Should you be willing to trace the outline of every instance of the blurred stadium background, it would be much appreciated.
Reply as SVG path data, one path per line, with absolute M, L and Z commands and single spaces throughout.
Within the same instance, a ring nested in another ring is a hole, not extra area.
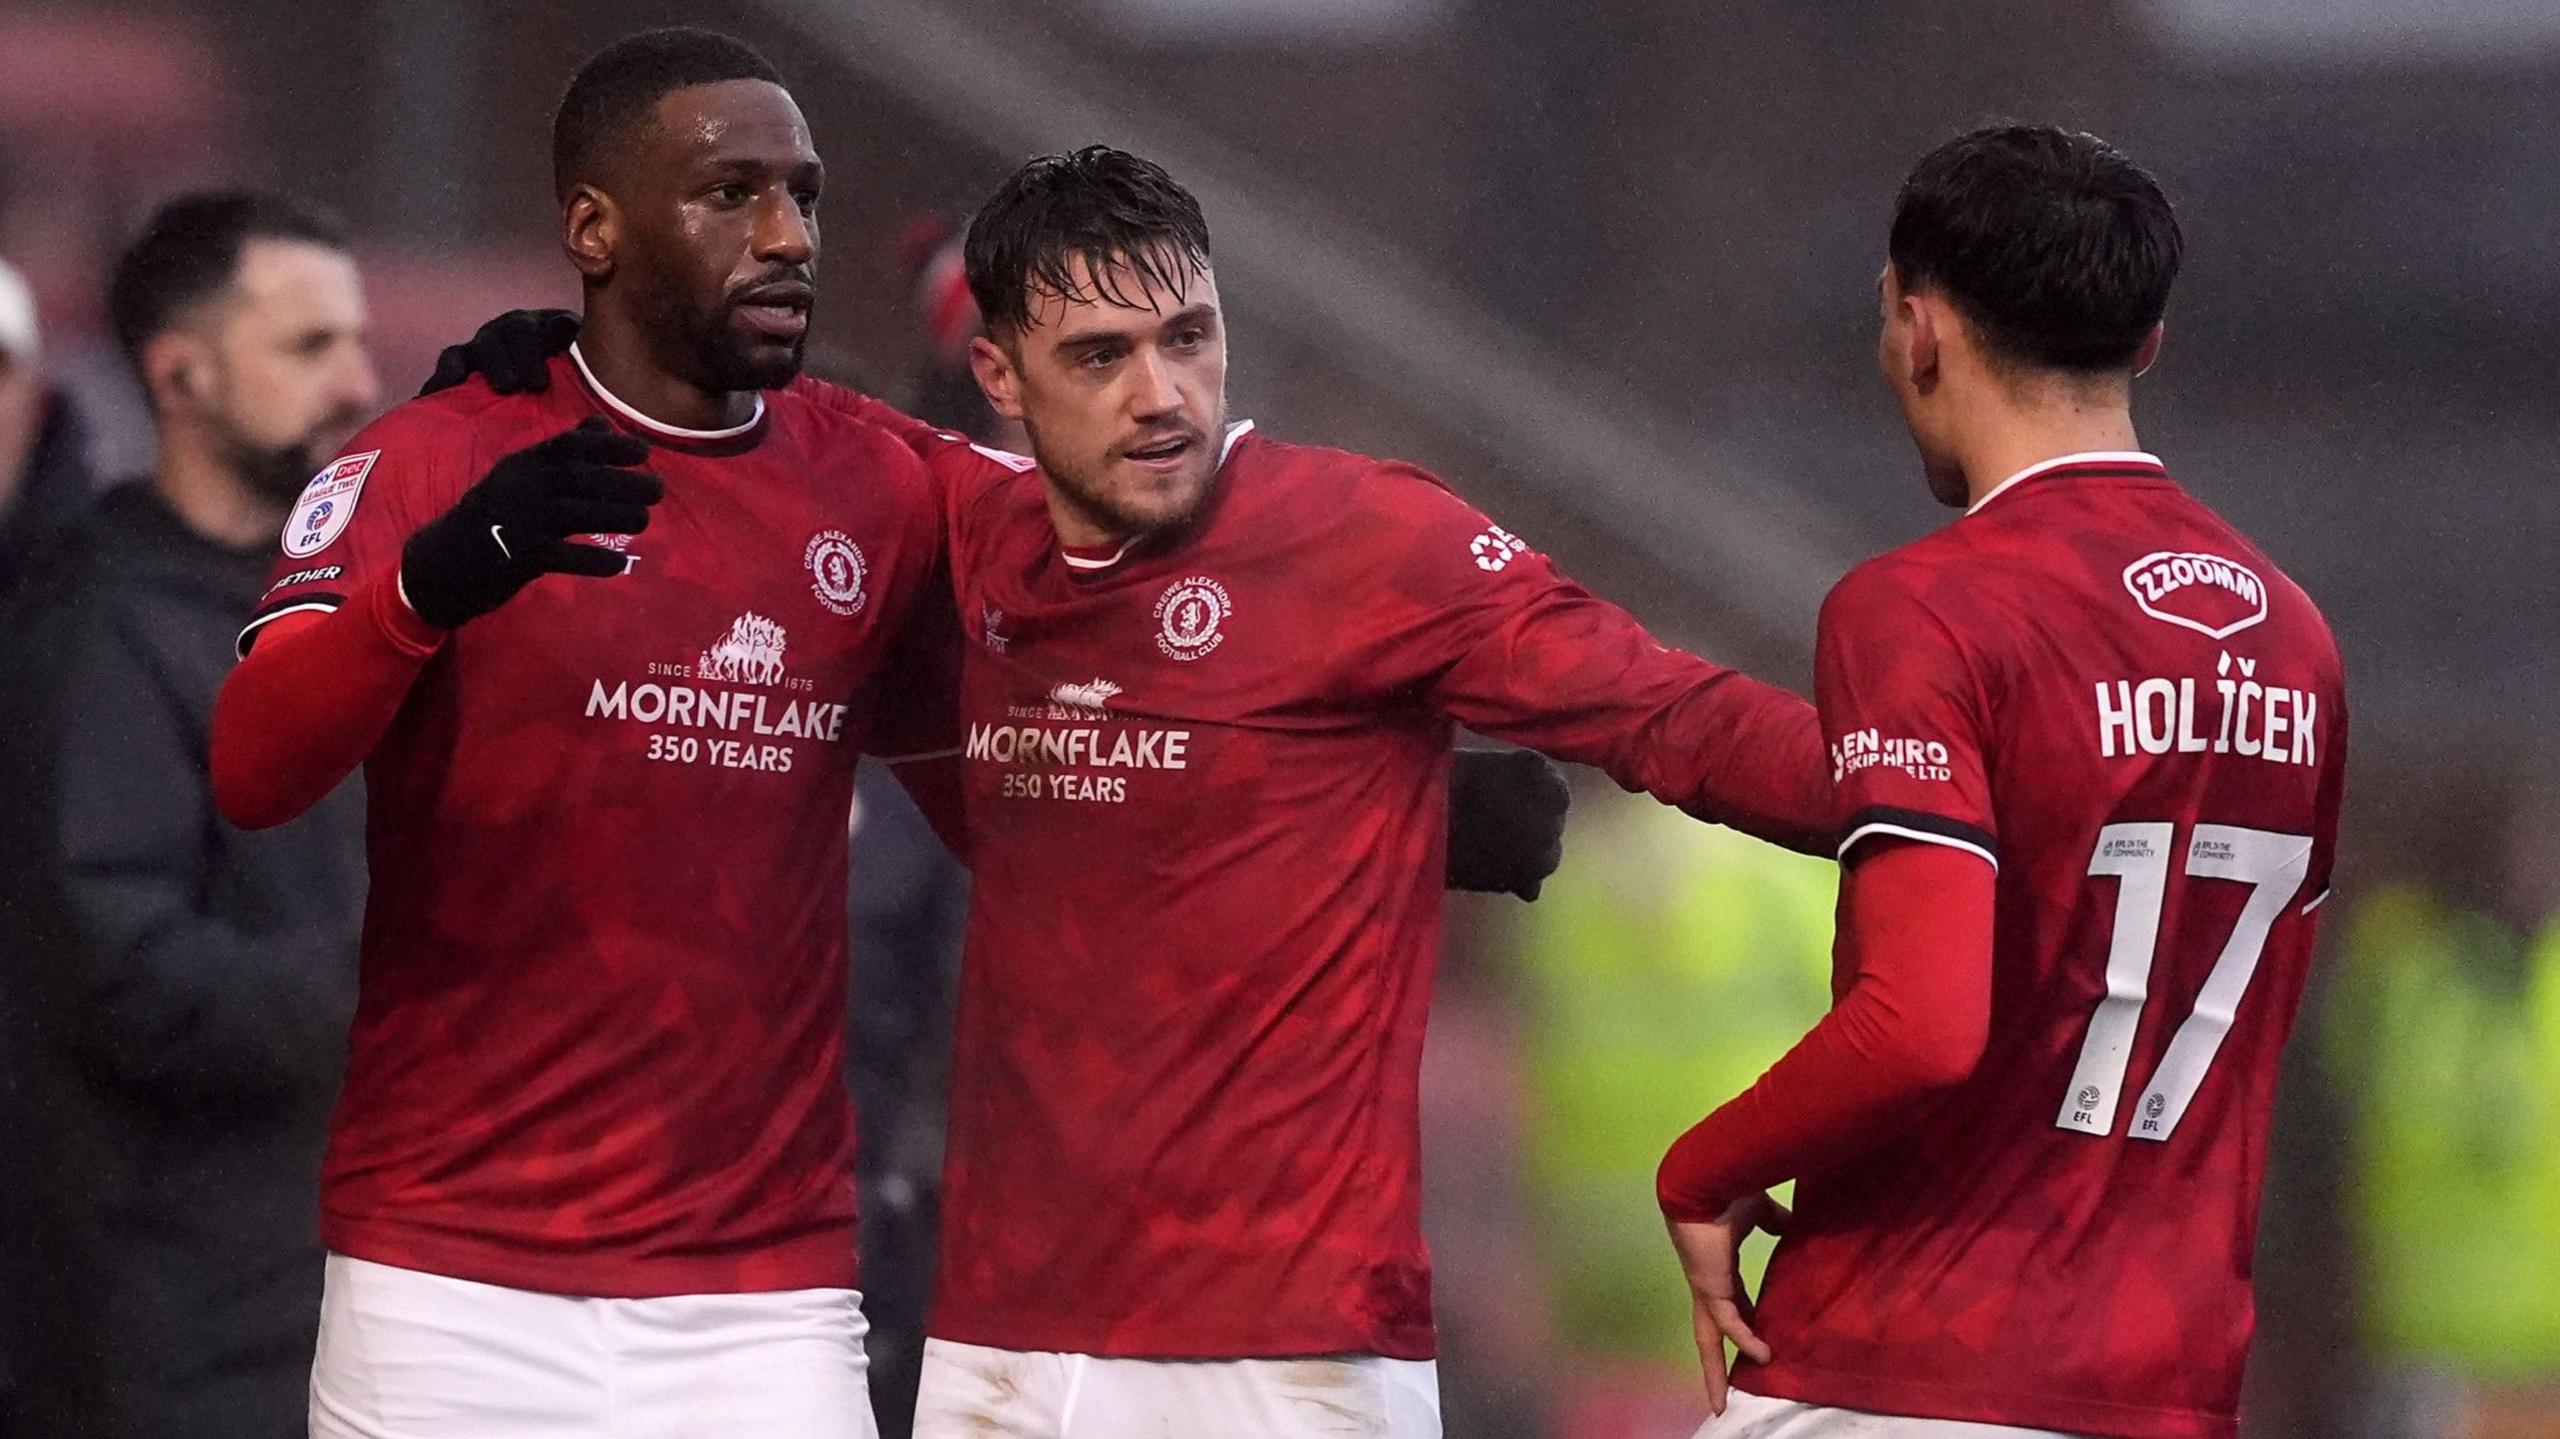
M 2560 7 L 2543 0 L 1982 0 L 1962 6 L 1724 0 L 731 0 L 721 7 L 601 0 L 118 0 L 113 4 L 8 4 L 0 7 L 0 252 L 35 289 L 49 373 L 85 415 L 102 477 L 146 469 L 150 431 L 103 325 L 103 269 L 144 212 L 174 191 L 225 180 L 267 183 L 331 203 L 357 225 L 385 382 L 405 394 L 441 346 L 504 307 L 575 300 L 551 239 L 547 123 L 564 77 L 600 43 L 651 23 L 705 23 L 757 42 L 791 76 L 829 166 L 819 363 L 890 398 L 925 404 L 938 382 L 920 217 L 959 216 L 1021 155 L 1104 139 L 1161 159 L 1204 196 L 1237 335 L 1232 407 L 1281 433 L 1418 459 L 1673 639 L 1802 687 L 1818 598 L 1849 563 L 1937 524 L 1872 363 L 1872 288 L 1892 188 L 1909 159 L 1957 128 L 1993 116 L 2070 122 L 2109 136 L 2164 178 L 2191 239 L 2165 361 L 2142 387 L 2143 435 L 2188 485 L 2266 544 L 2326 605 L 2347 647 L 2359 727 L 2345 874 L 2290 1083 L 2267 1211 L 2250 1425 L 2257 1436 L 2560 1435 L 2560 800 L 2548 738 L 2559 724 L 2560 453 Z M 1824 1003 L 1831 876 L 1601 790 L 1583 794 L 1566 867 L 1539 905 L 1460 904 L 1426 1078 L 1452 1436 L 1685 1436 L 1696 1412 L 1681 1291 L 1650 1204 L 1651 1165 L 1666 1139 L 1772 1059 Z

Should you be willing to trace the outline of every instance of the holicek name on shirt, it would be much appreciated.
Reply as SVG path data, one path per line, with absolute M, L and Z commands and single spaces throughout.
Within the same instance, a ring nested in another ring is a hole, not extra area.
M 2237 672 L 2227 653 L 2215 679 L 2157 677 L 2096 682 L 2094 687 L 2096 720 L 2101 755 L 2108 758 L 2185 753 L 2231 754 L 2281 764 L 2309 766 L 2318 764 L 2321 711 L 2316 692 L 2261 683 L 2253 677 L 2255 661 L 2241 661 Z

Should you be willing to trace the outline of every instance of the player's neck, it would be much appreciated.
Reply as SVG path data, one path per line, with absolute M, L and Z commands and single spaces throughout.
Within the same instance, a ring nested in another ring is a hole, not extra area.
M 164 432 L 162 457 L 153 479 L 154 488 L 186 528 L 212 543 L 232 550 L 251 550 L 270 545 L 281 530 L 288 506 L 267 501 L 231 472 L 203 446 Z
M 670 428 L 703 432 L 727 430 L 747 423 L 754 418 L 758 397 L 754 391 L 708 391 L 675 375 L 656 362 L 644 331 L 631 319 L 609 306 L 590 305 L 583 319 L 577 347 L 590 376 L 616 400 L 650 420 Z
M 2054 409 L 2009 411 L 1978 431 L 1976 440 L 1963 447 L 1959 460 L 1966 485 L 1968 509 L 2012 477 L 2035 465 L 2073 454 L 2140 451 L 2141 447 L 2128 408 L 2118 407 L 2104 410 Z

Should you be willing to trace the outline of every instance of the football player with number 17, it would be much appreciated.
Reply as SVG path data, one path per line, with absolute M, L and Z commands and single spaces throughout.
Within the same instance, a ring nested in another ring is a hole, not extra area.
M 2183 241 L 2154 180 L 2094 136 L 2003 126 L 1960 136 L 1919 161 L 1900 191 L 1881 283 L 1881 365 L 1910 425 L 1933 495 L 1966 514 L 1936 534 L 1858 567 L 1832 592 L 1820 619 L 1816 694 L 1840 794 L 1845 874 L 1833 1011 L 1751 1089 L 1682 1136 L 1661 1165 L 1659 1194 L 1689 1281 L 1713 1419 L 1701 1439 L 2066 1435 L 2222 1439 L 2233 1434 L 2252 1315 L 2251 1258 L 2279 1055 L 2302 992 L 2334 858 L 2348 723 L 2340 659 L 2321 612 L 2259 548 L 2181 488 L 2134 440 L 2129 389 L 2154 356 Z M 1754 1226 L 1784 1230 L 1756 1306 L 1739 1288 L 1734 1251 Z M 1792 1217 L 1764 1191 L 1799 1180 Z M 1725 1340 L 1747 1361 L 1726 1383 Z

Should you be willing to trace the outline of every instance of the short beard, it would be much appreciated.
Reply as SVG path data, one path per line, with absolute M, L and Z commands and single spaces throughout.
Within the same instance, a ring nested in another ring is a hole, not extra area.
M 258 499 L 280 509 L 290 507 L 315 475 L 333 456 L 322 448 L 318 430 L 283 445 L 262 445 L 232 431 L 220 435 L 223 462 L 235 478 Z
M 1041 461 L 1042 471 L 1072 507 L 1097 528 L 1135 545 L 1151 548 L 1177 540 L 1193 528 L 1216 488 L 1217 476 L 1214 468 L 1195 491 L 1188 506 L 1172 514 L 1141 513 L 1115 503 L 1076 476 Z M 1035 460 L 1039 459 L 1035 435 L 1033 447 Z
M 782 356 L 751 355 L 736 347 L 728 332 L 729 309 L 724 299 L 705 313 L 691 310 L 670 294 L 649 315 L 649 331 L 675 339 L 677 353 L 668 357 L 674 374 L 707 393 L 735 393 L 784 388 L 801 374 L 807 337 L 805 329 Z

